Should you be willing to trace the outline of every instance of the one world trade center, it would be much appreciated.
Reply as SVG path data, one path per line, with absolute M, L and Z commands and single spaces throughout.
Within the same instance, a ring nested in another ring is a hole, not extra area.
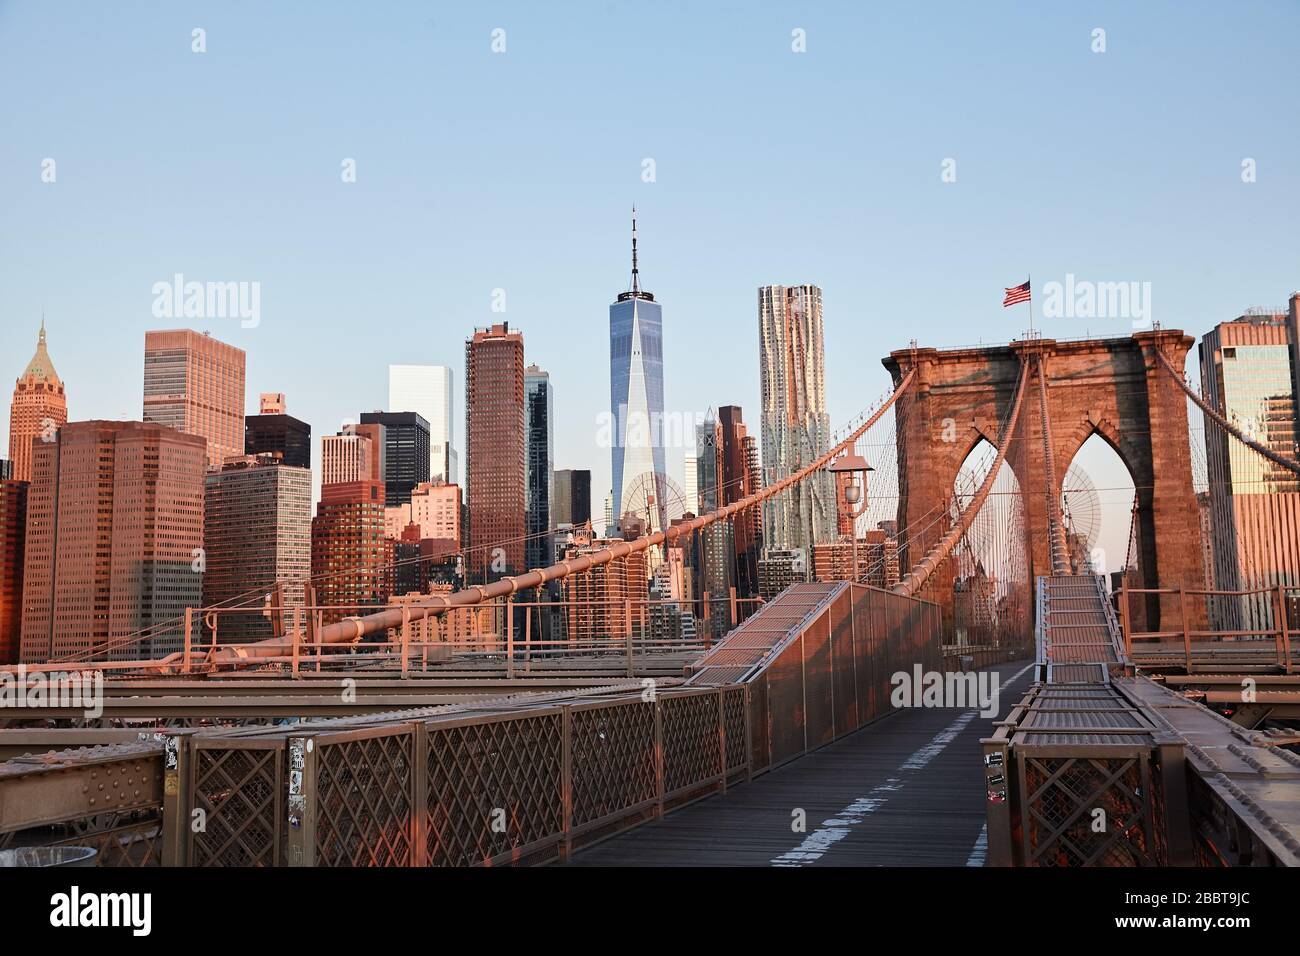
M 612 518 L 616 525 L 626 513 L 644 520 L 652 533 L 666 527 L 669 502 L 663 500 L 668 492 L 663 442 L 664 396 L 661 306 L 651 293 L 640 288 L 637 261 L 636 216 L 633 208 L 632 231 L 632 270 L 629 290 L 619 294 L 609 308 L 611 409 L 615 430 L 612 449 Z

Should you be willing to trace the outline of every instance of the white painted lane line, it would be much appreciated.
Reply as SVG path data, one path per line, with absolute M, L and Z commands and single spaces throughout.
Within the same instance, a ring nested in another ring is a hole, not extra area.
M 985 822 L 967 860 L 966 867 L 984 867 L 987 855 L 988 839 L 987 822 Z
M 897 777 L 892 777 L 865 795 L 856 799 L 835 817 L 825 820 L 819 828 L 806 836 L 797 847 L 772 859 L 769 865 L 785 867 L 799 867 L 820 859 L 835 844 L 847 836 L 851 829 L 887 802 L 887 795 L 902 789 L 902 781 Z M 945 749 L 978 715 L 978 710 L 970 710 L 963 713 L 925 745 L 909 756 L 899 768 L 899 772 L 920 770 Z M 1004 690 L 1032 668 L 1031 663 L 1000 684 L 999 691 Z M 976 850 L 987 845 L 986 826 L 976 844 Z

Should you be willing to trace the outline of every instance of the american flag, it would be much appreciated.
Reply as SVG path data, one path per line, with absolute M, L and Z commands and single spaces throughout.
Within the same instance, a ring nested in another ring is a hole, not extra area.
M 1005 307 L 1027 301 L 1031 299 L 1030 282 L 1026 282 L 1018 286 L 1006 288 L 1003 305 Z

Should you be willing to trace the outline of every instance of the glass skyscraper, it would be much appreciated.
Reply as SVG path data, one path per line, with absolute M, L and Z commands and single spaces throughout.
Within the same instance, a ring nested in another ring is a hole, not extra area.
M 762 404 L 761 413 L 763 485 L 773 484 L 812 462 L 831 448 L 829 417 L 826 408 L 821 290 L 813 284 L 793 286 L 767 286 L 759 288 L 760 350 Z M 811 558 L 813 545 L 834 540 L 836 512 L 834 485 L 829 474 L 823 470 L 775 499 L 763 503 L 763 547 L 780 550 L 802 550 L 805 559 Z
M 1269 461 L 1221 430 L 1206 417 L 1205 433 L 1213 588 L 1230 591 L 1300 585 L 1300 552 L 1294 531 L 1300 524 L 1300 484 L 1289 470 Z M 1216 327 L 1202 337 L 1199 353 L 1203 396 L 1249 437 L 1288 459 L 1300 454 L 1300 423 L 1296 420 L 1300 375 L 1296 360 L 1300 339 L 1300 293 L 1295 293 L 1283 309 L 1257 309 Z M 1218 600 L 1210 609 L 1215 626 L 1231 629 L 1260 629 L 1274 627 L 1275 591 Z
M 388 412 L 410 411 L 418 413 L 428 422 L 431 460 L 430 467 L 430 480 L 457 483 L 459 475 L 458 457 L 454 447 L 454 434 L 452 412 L 453 370 L 446 366 L 389 364 L 388 395 Z
M 627 511 L 649 521 L 651 532 L 668 526 L 664 498 L 666 471 L 662 432 L 664 403 L 661 307 L 652 294 L 640 288 L 637 261 L 635 213 L 633 209 L 632 272 L 630 289 L 609 306 L 611 411 L 614 427 L 612 450 L 612 518 L 616 524 Z
M 550 541 L 552 499 L 554 478 L 553 458 L 554 438 L 553 392 L 548 373 L 534 364 L 525 368 L 525 419 L 526 521 L 528 537 L 525 550 L 528 569 L 544 567 L 552 563 L 554 556 Z

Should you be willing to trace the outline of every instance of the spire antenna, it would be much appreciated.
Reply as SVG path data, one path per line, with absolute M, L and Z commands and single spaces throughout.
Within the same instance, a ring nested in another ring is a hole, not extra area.
M 633 204 L 632 211 L 632 265 L 631 292 L 635 293 L 639 293 L 639 281 L 637 259 L 636 213 L 636 208 Z

